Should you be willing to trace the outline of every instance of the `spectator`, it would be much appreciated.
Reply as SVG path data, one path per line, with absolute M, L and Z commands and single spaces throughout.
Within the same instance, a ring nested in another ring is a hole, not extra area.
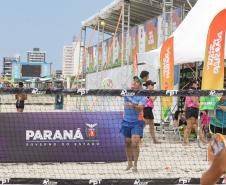
M 149 72 L 144 70 L 145 71 L 141 71 L 140 76 L 140 77 L 142 80 L 142 84 L 148 80 L 149 80 Z
M 215 133 L 221 133 L 225 135 L 226 135 L 226 96 L 223 96 L 217 104 L 216 107 L 216 116 L 215 114 L 218 123 L 221 123 L 217 125 L 211 123 L 210 126 L 210 130 Z
M 202 112 L 201 110 L 200 117 L 200 118 L 202 130 L 206 137 L 208 135 L 209 131 L 210 117 L 211 116 L 208 116 L 207 110 L 203 110 Z
M 19 82 L 19 85 L 18 92 L 15 96 L 16 102 L 16 106 L 17 112 L 23 112 L 24 108 L 24 101 L 27 100 L 27 95 L 24 93 L 23 82 Z
M 175 112 L 174 117 L 174 127 L 186 126 L 187 124 L 186 120 L 185 113 L 184 111 L 179 111 L 179 110 Z

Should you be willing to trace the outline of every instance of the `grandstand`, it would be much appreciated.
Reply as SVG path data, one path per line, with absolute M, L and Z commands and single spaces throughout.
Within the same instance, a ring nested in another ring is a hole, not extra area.
M 101 82 L 111 73 L 120 73 L 120 76 L 125 74 L 126 82 L 131 76 L 136 66 L 128 65 L 134 63 L 133 56 L 137 54 L 151 49 L 155 49 L 161 45 L 163 41 L 167 39 L 176 28 L 195 4 L 197 0 L 173 0 L 130 0 L 131 1 L 123 0 L 116 0 L 86 20 L 82 21 L 81 33 L 80 40 L 81 38 L 80 67 L 82 74 L 76 74 L 78 78 L 83 79 L 81 83 L 88 88 L 94 88 L 88 84 L 93 84 L 92 79 L 96 79 Z M 132 51 L 133 45 L 132 40 L 136 34 L 133 30 L 140 25 L 144 25 L 144 29 L 150 29 L 145 27 L 145 23 L 150 21 L 155 25 L 153 25 L 157 31 L 153 33 L 155 42 L 150 46 L 145 46 L 145 50 L 138 48 L 139 43 L 136 43 L 136 51 Z M 113 62 L 111 58 L 114 58 L 114 50 L 109 52 L 108 51 L 117 40 L 121 40 L 118 44 L 119 51 L 118 62 L 114 63 L 109 66 L 108 64 Z M 84 48 L 90 48 L 90 51 L 95 53 L 94 49 L 99 47 L 103 49 L 96 49 L 96 54 L 91 55 L 88 50 L 84 52 Z M 138 65 L 138 71 L 144 68 L 150 69 L 150 66 L 140 64 L 141 66 Z M 101 84 L 95 83 L 96 87 L 102 88 Z M 92 68 L 91 73 L 96 73 L 91 75 L 88 73 L 90 72 L 89 67 Z M 109 70 L 116 67 L 119 67 L 113 71 Z M 91 63 L 88 58 L 94 58 Z M 112 88 L 123 88 L 120 86 L 116 86 Z M 86 30 L 92 29 L 91 33 Z M 104 57 L 104 53 L 106 53 L 107 57 Z M 105 51 L 104 47 L 109 48 Z M 94 62 L 93 66 L 89 65 Z M 98 62 L 94 60 L 97 58 Z

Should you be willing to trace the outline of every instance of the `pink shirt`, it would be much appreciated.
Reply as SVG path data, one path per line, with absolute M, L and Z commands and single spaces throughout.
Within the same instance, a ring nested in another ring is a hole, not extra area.
M 191 107 L 198 108 L 198 106 L 196 102 L 194 102 L 191 96 L 187 96 L 185 100 L 185 107 L 190 108 Z
M 154 107 L 154 100 L 151 99 L 153 98 L 148 98 L 147 96 L 146 101 L 145 107 L 149 107 L 153 109 Z
M 203 115 L 201 117 L 201 124 L 204 126 L 209 124 L 210 122 L 210 118 L 207 114 L 203 113 Z

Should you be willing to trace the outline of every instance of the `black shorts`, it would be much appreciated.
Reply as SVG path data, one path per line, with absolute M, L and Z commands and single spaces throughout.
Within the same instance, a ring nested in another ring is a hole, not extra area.
M 153 112 L 151 107 L 145 107 L 143 111 L 144 113 L 144 118 L 147 119 L 154 119 L 154 117 Z
M 196 118 L 197 119 L 198 119 L 199 109 L 198 108 L 190 107 L 186 109 L 186 119 L 188 119 L 192 117 Z
M 210 129 L 212 133 L 219 133 L 225 135 L 226 135 L 226 128 L 221 127 L 217 127 L 213 125 L 210 124 Z
M 24 101 L 19 101 L 17 100 L 16 104 L 16 108 L 19 109 L 24 109 Z

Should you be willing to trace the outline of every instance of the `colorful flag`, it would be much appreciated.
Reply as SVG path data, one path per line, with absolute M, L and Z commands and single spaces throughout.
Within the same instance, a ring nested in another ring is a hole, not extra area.
M 224 50 L 225 44 L 226 16 L 226 9 L 222 11 L 215 17 L 210 25 L 207 38 L 206 49 L 204 64 L 203 70 L 202 89 L 205 90 L 218 90 L 223 89 L 224 75 Z
M 222 90 L 224 87 L 224 52 L 225 44 L 226 16 L 226 9 L 224 9 L 216 15 L 210 25 L 208 32 L 206 44 L 206 49 L 204 63 L 203 71 L 202 86 L 202 90 Z M 201 111 L 205 109 L 209 110 L 213 110 L 215 107 L 217 100 L 218 102 L 218 97 L 201 97 L 200 106 Z
M 161 89 L 164 90 L 173 90 L 174 88 L 174 48 L 173 43 L 174 45 L 174 39 L 175 38 L 171 37 L 164 42 L 161 49 L 160 58 L 160 77 Z M 162 97 L 161 100 L 162 103 L 161 116 L 164 121 L 168 115 L 169 111 L 170 112 L 172 104 L 172 97 Z

